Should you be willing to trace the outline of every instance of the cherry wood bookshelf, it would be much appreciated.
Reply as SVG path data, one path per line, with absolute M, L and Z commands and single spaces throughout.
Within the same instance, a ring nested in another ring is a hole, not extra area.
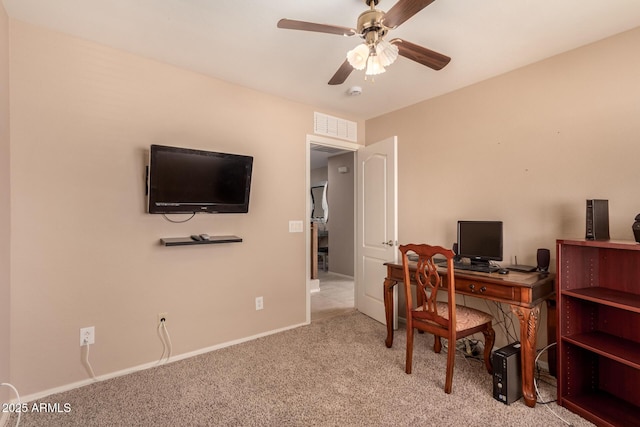
M 621 426 L 640 425 L 640 329 L 640 244 L 630 241 L 557 240 L 557 271 L 558 403 L 600 426 Z

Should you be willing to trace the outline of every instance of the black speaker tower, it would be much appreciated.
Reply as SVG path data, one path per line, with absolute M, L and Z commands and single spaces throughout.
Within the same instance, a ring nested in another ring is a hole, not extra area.
M 586 202 L 586 234 L 585 238 L 589 240 L 609 240 L 609 225 L 608 204 L 608 200 L 592 199 L 588 199 Z

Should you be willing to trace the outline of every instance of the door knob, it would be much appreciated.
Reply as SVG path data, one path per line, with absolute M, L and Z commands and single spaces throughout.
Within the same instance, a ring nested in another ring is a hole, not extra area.
M 386 242 L 382 242 L 382 244 L 389 246 L 393 246 L 394 245 L 393 240 L 390 240 Z

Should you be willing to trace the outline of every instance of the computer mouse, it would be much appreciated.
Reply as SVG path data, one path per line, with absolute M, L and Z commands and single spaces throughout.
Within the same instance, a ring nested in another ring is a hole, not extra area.
M 500 274 L 509 274 L 509 270 L 505 269 L 499 269 L 498 272 Z

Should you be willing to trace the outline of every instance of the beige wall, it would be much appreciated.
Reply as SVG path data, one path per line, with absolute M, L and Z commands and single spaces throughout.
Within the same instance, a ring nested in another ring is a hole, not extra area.
M 611 237 L 615 239 L 633 239 L 631 226 L 640 209 L 638 186 L 640 179 L 640 50 L 639 28 L 446 95 L 366 121 L 367 144 L 392 135 L 399 136 L 399 241 L 403 243 L 424 241 L 450 246 L 456 239 L 456 220 L 461 219 L 504 220 L 504 264 L 511 264 L 514 254 L 520 263 L 535 264 L 536 248 L 550 248 L 555 263 L 555 238 L 585 236 L 585 200 L 589 198 L 609 199 Z M 423 198 L 411 198 L 414 193 L 425 194 Z
M 79 327 L 96 326 L 96 343 L 91 350 L 91 361 L 97 376 L 158 361 L 163 347 L 156 333 L 157 313 L 167 312 L 174 356 L 306 322 L 305 234 L 288 232 L 288 220 L 306 218 L 305 136 L 312 132 L 314 109 L 116 50 L 12 20 L 11 43 L 12 103 L 11 107 L 12 275 L 11 375 L 22 394 L 37 393 L 88 378 L 80 362 Z M 254 155 L 254 171 L 249 215 L 199 215 L 185 224 L 174 224 L 144 211 L 144 152 L 154 143 Z M 245 239 L 239 244 L 174 247 L 159 246 L 160 237 L 185 236 L 196 233 L 233 234 Z M 256 296 L 264 296 L 264 311 L 255 311 L 254 302 Z
M 10 155 L 6 134 L 0 135 L 0 161 L 12 168 L 0 168 L 0 195 L 11 194 L 10 204 L 0 204 L 0 233 L 8 233 L 11 216 L 10 264 L 6 246 L 0 246 L 0 263 L 11 268 L 10 354 L 12 382 L 26 395 L 87 379 L 80 362 L 79 327 L 95 326 L 97 341 L 91 352 L 92 365 L 98 376 L 158 360 L 162 347 L 155 332 L 157 312 L 166 312 L 176 355 L 305 322 L 305 234 L 287 232 L 289 219 L 305 219 L 305 135 L 311 132 L 314 109 L 129 54 L 11 20 L 11 80 Z M 632 238 L 630 227 L 640 207 L 637 197 L 640 121 L 640 59 L 636 54 L 640 41 L 638 29 L 365 123 L 368 143 L 393 135 L 399 135 L 400 241 L 432 241 L 449 246 L 455 239 L 455 220 L 460 218 L 505 220 L 505 259 L 517 254 L 520 262 L 534 263 L 536 247 L 553 247 L 556 237 L 583 236 L 585 198 L 609 198 L 612 238 Z M 256 157 L 249 215 L 199 215 L 185 224 L 174 224 L 144 212 L 143 168 L 145 152 L 151 142 L 248 154 Z M 158 238 L 202 233 L 239 235 L 246 240 L 239 244 L 170 248 L 158 246 Z M 425 190 L 425 185 L 437 186 L 436 203 L 417 206 L 408 201 L 411 193 Z M 0 18 L 0 47 L 7 44 L 6 15 Z M 0 56 L 0 80 L 7 82 L 6 54 Z M 0 375 L 7 368 L 5 344 L 0 351 Z M 264 296 L 265 310 L 254 311 L 254 297 Z M 7 122 L 8 112 L 0 112 L 0 124 Z M 265 247 L 279 256 L 263 257 Z M 282 158 L 293 160 L 282 169 Z
M 355 178 L 354 169 L 354 152 L 333 156 L 328 159 L 328 200 L 330 209 L 329 224 L 330 228 L 329 239 L 329 270 L 332 272 L 354 277 L 354 250 L 355 233 L 354 214 L 355 205 L 354 182 Z M 339 173 L 337 169 L 342 166 L 348 167 L 348 173 Z
M 640 208 L 637 187 L 640 177 L 637 161 L 640 155 L 640 67 L 640 28 L 434 99 L 367 121 L 366 128 L 368 144 L 396 133 L 399 138 L 399 241 L 428 240 L 450 246 L 455 240 L 455 219 L 502 219 L 505 223 L 505 259 L 507 264 L 515 254 L 521 262 L 535 263 L 535 251 L 539 246 L 554 249 L 555 239 L 561 237 L 584 237 L 585 200 L 589 198 L 609 198 L 611 237 L 619 239 L 633 239 L 631 225 Z M 438 202 L 418 204 L 410 198 L 413 193 L 431 190 Z
M 10 191 L 10 159 L 9 111 L 9 24 L 4 6 L 0 4 L 0 383 L 11 381 L 10 374 L 10 353 L 9 349 L 10 335 Z M 9 401 L 10 391 L 7 387 L 0 387 L 0 403 Z
M 313 169 L 310 170 L 310 183 L 312 186 L 321 182 L 326 181 L 327 181 L 328 177 L 327 173 L 328 173 L 326 165 L 322 167 Z

